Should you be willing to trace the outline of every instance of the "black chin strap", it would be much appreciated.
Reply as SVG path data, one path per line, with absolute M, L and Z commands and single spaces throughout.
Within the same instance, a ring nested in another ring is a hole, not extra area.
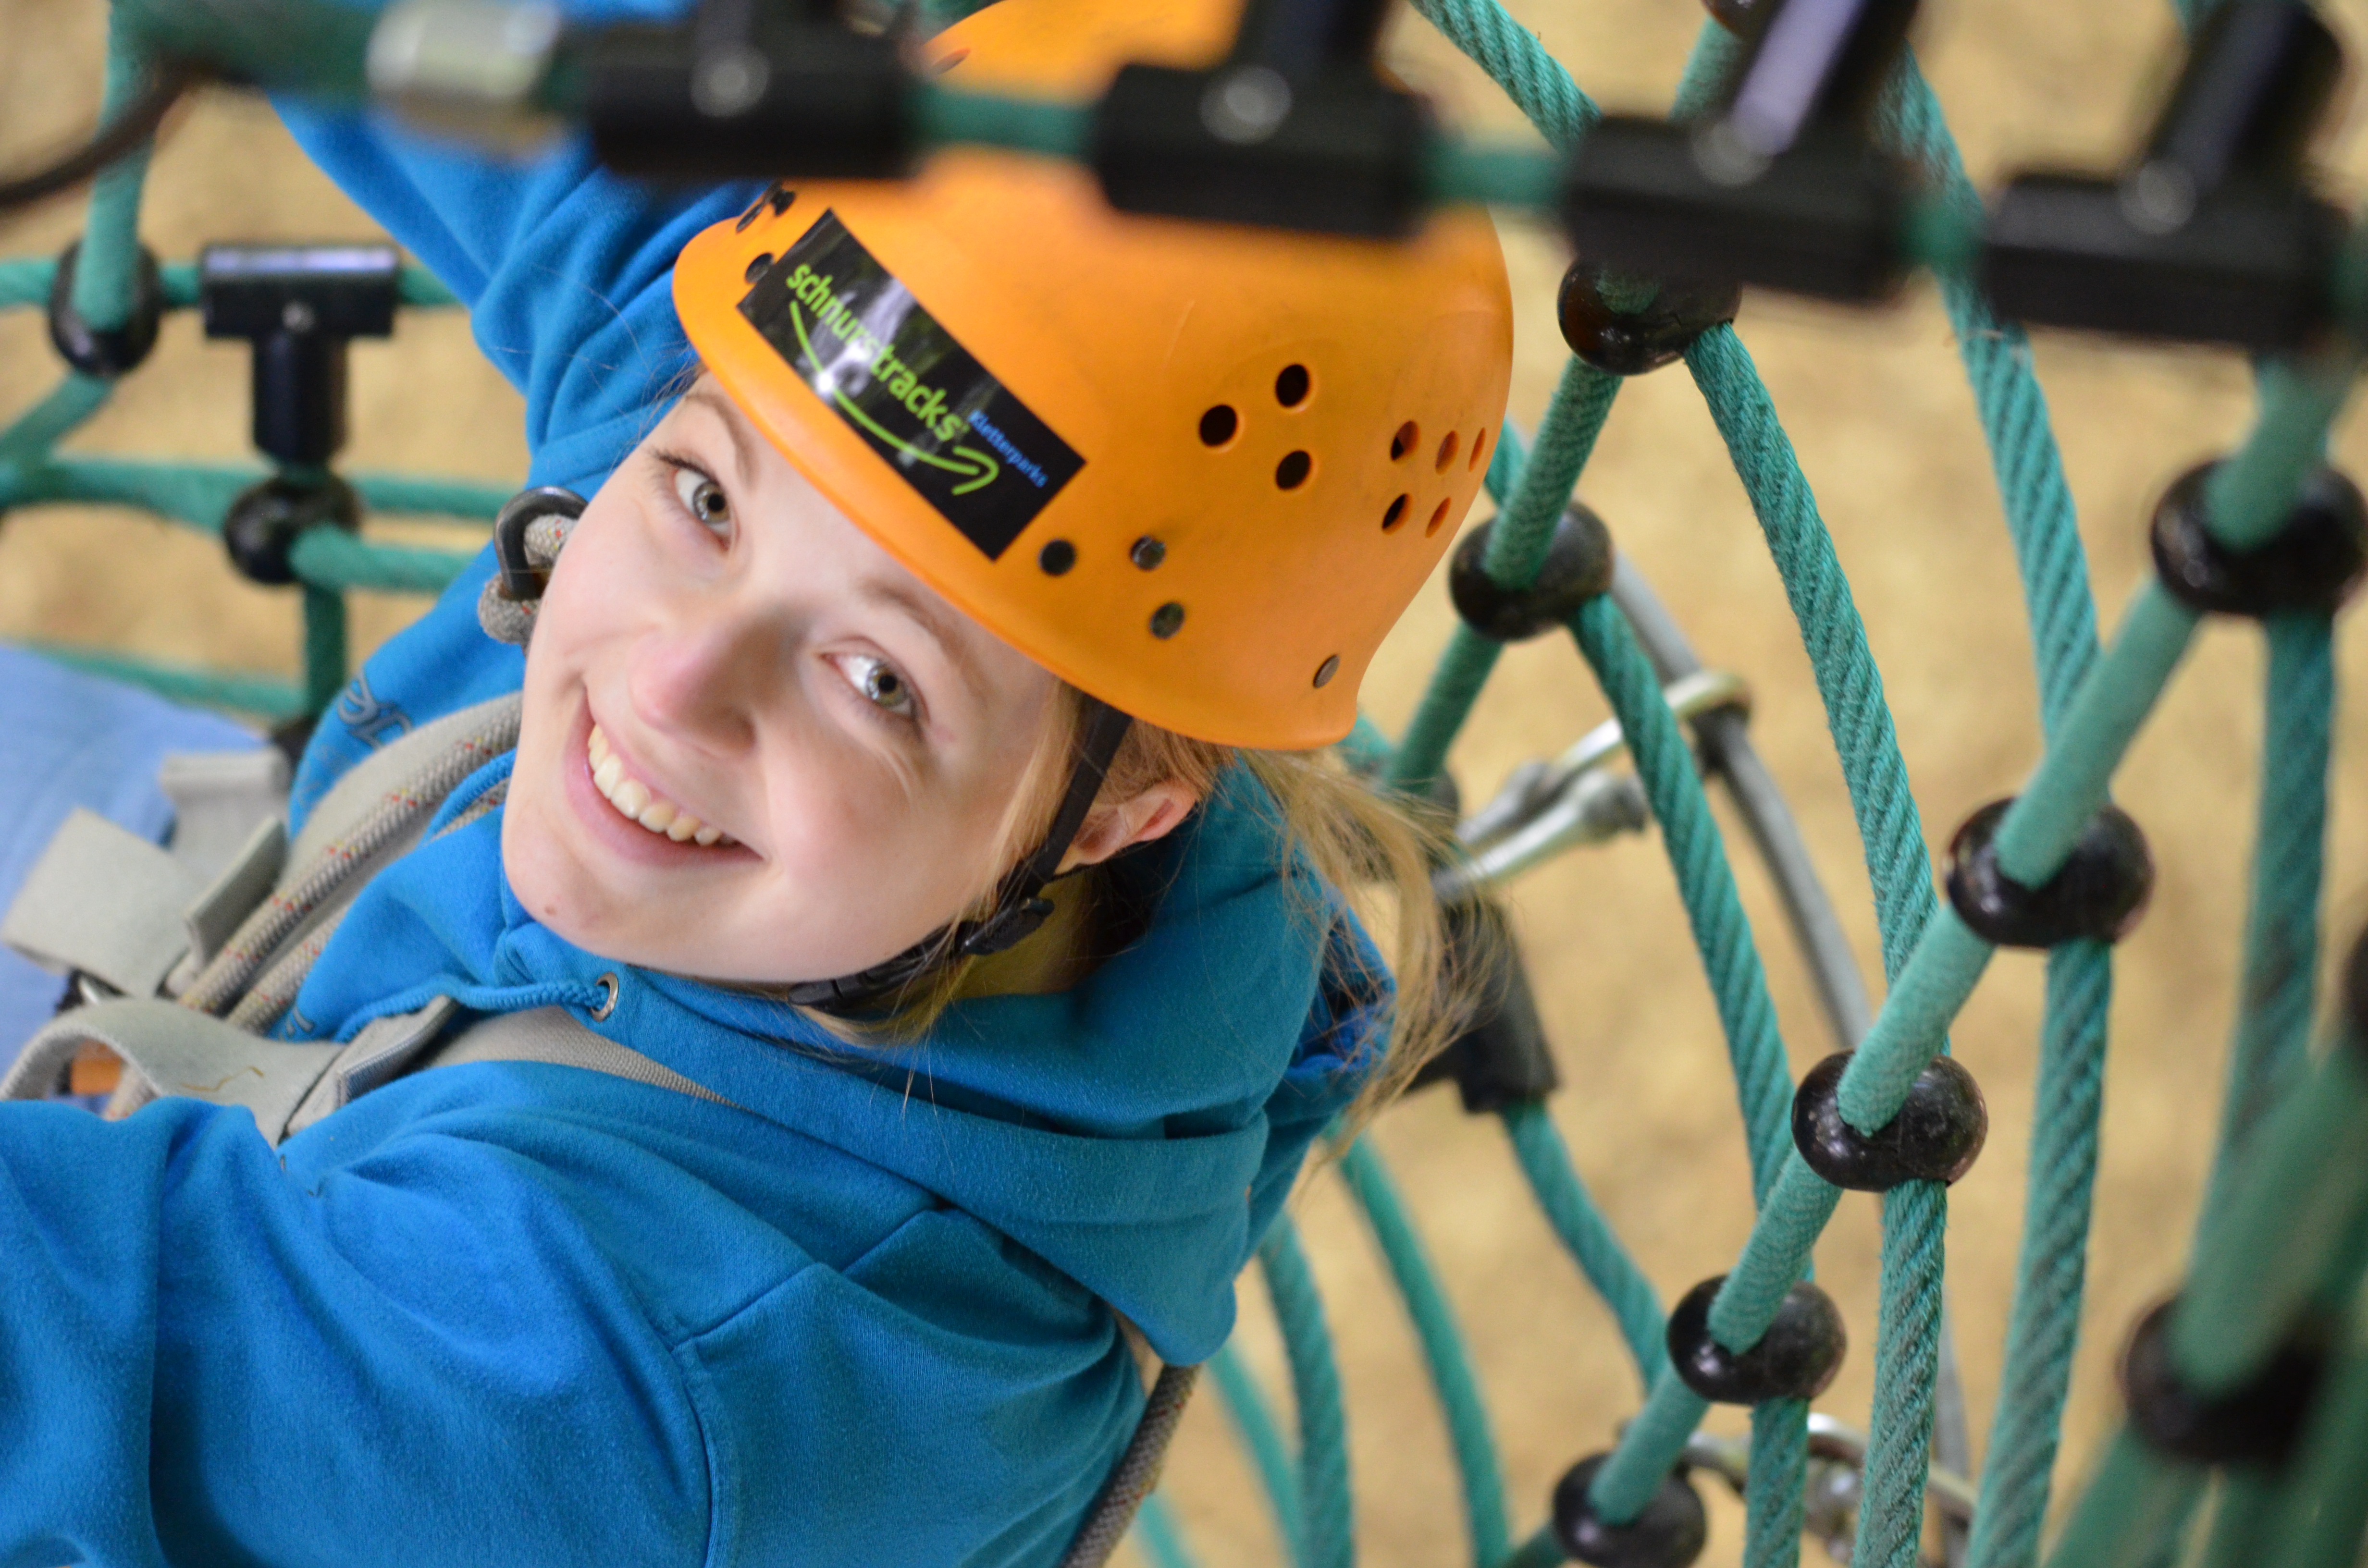
M 983 918 L 944 926 L 896 956 L 857 973 L 790 985 L 787 997 L 792 1005 L 835 1015 L 868 1012 L 893 999 L 938 965 L 1006 950 L 1033 933 L 1053 913 L 1053 905 L 1040 895 L 1053 880 L 1093 802 L 1132 722 L 1127 714 L 1087 696 L 1076 761 L 1064 796 L 1042 844 L 1007 875 L 997 889 L 992 912 Z

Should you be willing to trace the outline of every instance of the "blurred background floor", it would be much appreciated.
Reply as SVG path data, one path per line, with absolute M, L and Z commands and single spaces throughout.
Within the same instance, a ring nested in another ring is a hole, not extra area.
M 1738 321 L 1818 495 L 1881 664 L 1930 845 L 1980 803 L 2013 790 L 2039 752 L 2033 676 L 2011 556 L 1973 406 L 1933 290 L 1919 282 L 1896 307 L 1861 314 L 1753 295 Z M 2122 771 L 2116 795 L 2147 829 L 2160 872 L 2152 909 L 2121 950 L 2083 1347 L 2066 1432 L 2065 1478 L 2075 1481 L 2116 1412 L 2111 1369 L 2127 1324 L 2178 1276 L 2214 1125 L 2244 908 L 2264 659 L 2252 630 L 2211 626 Z M 1594 1191 L 1668 1300 L 1732 1263 L 1751 1219 L 1743 1145 L 1719 1030 L 1658 843 L 1643 836 L 1573 855 L 1517 884 L 1511 899 L 1566 1085 L 1553 1108 Z M 1581 488 L 1712 663 L 1750 679 L 1756 741 L 1792 799 L 1868 973 L 1879 972 L 1865 873 L 1807 663 L 1745 496 L 1685 372 L 1669 369 L 1623 390 Z M 1523 1533 L 1572 1460 L 1606 1445 L 1639 1399 L 1614 1331 L 1537 1216 L 1496 1128 L 1432 1092 L 1391 1113 L 1377 1129 L 1470 1332 Z M 2166 0 L 1966 0 L 1927 6 L 1917 42 L 1979 185 L 2032 162 L 2117 163 L 2168 76 L 2178 36 Z M 233 577 L 210 541 L 125 514 L 57 507 L 11 515 L 0 528 L 0 636 L 52 638 L 292 675 L 299 643 L 293 599 Z M 2107 627 L 2144 574 L 2146 517 L 2171 477 L 2238 440 L 2250 413 L 2248 368 L 2230 353 L 2138 348 L 2050 335 L 2036 345 Z M 1328 1175 L 1297 1200 L 1344 1363 L 1363 1560 L 1377 1568 L 1461 1560 L 1460 1503 L 1440 1424 L 1370 1240 Z M 1990 1145 L 1952 1195 L 1949 1278 L 1977 1449 L 1993 1403 L 2021 1216 L 2042 964 L 2009 954 L 1984 979 L 1952 1039 L 1990 1099 Z M 143 232 L 160 256 L 184 259 L 209 239 L 361 237 L 372 225 L 303 161 L 260 102 L 215 93 L 182 116 L 154 163 Z M 518 398 L 476 352 L 457 312 L 413 312 L 393 342 L 354 347 L 350 468 L 427 470 L 509 484 L 525 471 Z M 244 348 L 204 343 L 189 312 L 168 317 L 161 348 L 73 444 L 79 449 L 222 459 L 247 449 Z M 105 15 L 97 0 L 0 0 L 0 160 L 58 143 L 96 112 Z M 1702 15 L 1692 0 L 1516 0 L 1512 9 L 1608 108 L 1663 107 Z M 1573 649 L 1553 638 L 1509 651 L 1452 759 L 1468 801 L 1485 797 L 1519 760 L 1556 752 L 1606 713 Z M 1168 1483 L 1206 1563 L 1282 1561 L 1253 1483 L 1206 1397 L 1187 1421 Z M 1852 1325 L 1853 1356 L 1820 1406 L 1862 1425 L 1870 1393 L 1878 1232 L 1872 1199 L 1850 1198 L 1817 1251 L 1817 1271 Z M 1567 256 L 1550 233 L 1504 224 L 1520 324 L 1513 416 L 1531 425 L 1564 360 L 1552 302 Z M 2350 739 L 2338 749 L 2327 929 L 2338 951 L 2368 918 L 2368 756 Z M 1743 892 L 1768 959 L 1796 1075 L 1832 1048 L 1764 877 L 1744 866 Z M 1385 729 L 1402 725 L 1453 617 L 1434 581 L 1383 652 L 1364 697 Z M 1440 95 L 1461 123 L 1513 131 L 1519 118 L 1479 74 L 1407 14 L 1392 45 L 1406 75 Z M 40 396 L 58 372 L 36 313 L 0 316 L 0 417 Z M 2356 204 L 2368 166 L 2357 85 L 2322 153 L 2337 199 Z M 68 199 L 0 224 L 0 256 L 56 252 L 76 233 L 80 205 Z M 419 611 L 416 599 L 359 599 L 357 657 Z M 1246 1348 L 1280 1390 L 1279 1355 L 1256 1288 L 1244 1290 Z M 2340 637 L 2343 716 L 2357 724 L 2368 649 L 2351 626 Z M 1741 1510 L 1714 1496 L 1711 1564 L 1737 1561 Z M 2368 44 L 2368 0 L 2326 6 L 2356 60 Z M 2368 477 L 2368 421 L 2340 426 L 2336 459 Z

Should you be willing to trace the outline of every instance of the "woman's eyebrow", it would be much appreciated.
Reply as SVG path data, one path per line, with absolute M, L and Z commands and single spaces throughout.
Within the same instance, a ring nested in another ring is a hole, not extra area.
M 710 412 L 723 426 L 733 449 L 734 472 L 743 488 L 753 488 L 757 483 L 756 464 L 740 422 L 726 397 L 710 381 L 703 380 L 684 395 L 684 402 L 696 402 Z
M 985 697 L 983 675 L 949 609 L 909 585 L 884 578 L 866 576 L 858 581 L 853 591 L 860 601 L 901 611 L 938 645 L 941 654 L 977 698 Z

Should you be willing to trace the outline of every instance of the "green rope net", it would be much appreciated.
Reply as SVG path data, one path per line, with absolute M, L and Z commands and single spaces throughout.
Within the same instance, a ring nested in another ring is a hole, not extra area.
M 2270 620 L 2266 738 L 2243 988 L 2220 1140 L 2192 1273 L 2165 1339 L 2178 1382 L 2203 1403 L 2244 1396 L 2309 1324 L 2322 1325 L 2324 1369 L 2299 1440 L 2282 1464 L 2214 1468 L 2165 1452 L 2133 1430 L 2116 1437 L 2045 1561 L 2081 1567 L 2207 1560 L 2332 1568 L 2356 1561 L 2368 1512 L 2368 1346 L 2359 1286 L 2368 1243 L 2368 1040 L 2351 1028 L 2316 1058 L 2309 1049 L 2333 694 L 2328 618 L 2296 614 Z M 1888 147 L 1923 167 L 1936 194 L 1916 213 L 1917 252 L 1933 265 L 1988 442 L 2027 599 L 2046 750 L 1995 839 L 2003 872 L 2034 888 L 2059 869 L 2197 629 L 2199 614 L 2150 581 L 2101 648 L 2074 508 L 2022 334 L 1992 317 L 1959 266 L 1982 212 L 1933 96 L 1910 60 L 1898 69 L 1878 122 Z M 1797 619 L 1849 790 L 1873 892 L 1888 992 L 1871 1020 L 1847 966 L 1820 979 L 1850 1056 L 1839 1108 L 1863 1132 L 1893 1119 L 1993 952 L 1935 892 L 1924 832 L 1850 586 L 1770 398 L 1741 340 L 1724 325 L 1701 335 L 1684 359 L 1743 482 Z M 1649 596 L 1616 593 L 1586 603 L 1567 630 L 1611 705 L 1679 889 L 1727 1042 L 1753 1171 L 1756 1226 L 1710 1309 L 1711 1335 L 1730 1351 L 1754 1346 L 1798 1280 L 1840 1193 L 1807 1167 L 1790 1136 L 1793 1085 L 1760 960 L 1697 758 L 1745 804 L 1768 789 L 1730 709 L 1679 718 L 1664 682 L 1692 666 Z M 2079 939 L 2050 953 L 2025 1222 L 1998 1402 L 1979 1486 L 1938 1478 L 1971 1536 L 1949 1540 L 1951 1559 L 1987 1568 L 2037 1564 L 2078 1331 L 2112 968 L 2107 946 Z M 1588 1494 L 1599 1520 L 1632 1520 L 1681 1464 L 1726 1471 L 1746 1492 L 1748 1568 L 1788 1568 L 1799 1556 L 1813 1420 L 1804 1402 L 1776 1399 L 1755 1409 L 1748 1453 L 1697 1437 L 1706 1404 L 1668 1365 L 1660 1300 L 1598 1210 L 1541 1102 L 1500 1113 L 1511 1153 L 1554 1231 L 1614 1314 L 1645 1393 Z M 1941 1373 L 1944 1189 L 1919 1180 L 1885 1193 L 1874 1384 L 1850 1560 L 1864 1568 L 1912 1568 L 1922 1554 Z M 1355 1557 L 1345 1409 L 1315 1279 L 1285 1218 L 1258 1255 L 1288 1353 L 1297 1432 L 1287 1433 L 1230 1346 L 1212 1377 L 1299 1568 L 1345 1568 Z M 1397 1286 L 1447 1423 L 1475 1568 L 1562 1562 L 1552 1528 L 1516 1540 L 1478 1382 L 1445 1295 L 1379 1153 L 1360 1142 L 1337 1165 Z M 346 592 L 435 593 L 468 559 L 321 528 L 293 550 L 305 616 L 304 676 L 298 684 L 57 647 L 56 656 L 190 700 L 287 719 L 319 712 L 347 680 Z M 122 504 L 209 533 L 261 471 L 71 455 L 58 445 L 106 401 L 111 382 L 74 373 L 0 433 L 0 512 L 42 503 Z M 2351 353 L 2263 367 L 2254 430 L 2209 483 L 2208 527 L 2239 550 L 2273 533 L 2316 468 L 2358 361 Z M 1500 508 L 1483 564 L 1508 589 L 1533 580 L 1621 384 L 1572 359 L 1527 447 L 1508 428 L 1487 478 Z M 1600 113 L 1560 64 L 1493 0 L 1415 0 L 1423 15 L 1497 81 L 1556 149 L 1583 138 Z M 1352 749 L 1399 789 L 1429 786 L 1495 665 L 1499 644 L 1459 628 L 1395 746 L 1363 725 Z M 142 158 L 111 167 L 96 184 L 72 298 L 92 326 L 120 325 L 131 312 Z M 1084 142 L 1081 116 L 932 89 L 930 133 L 1074 156 Z M 1554 185 L 1551 156 L 1448 144 L 1434 158 L 1437 190 L 1541 206 Z M 460 481 L 362 474 L 350 480 L 370 510 L 490 520 L 506 495 Z M 1706 24 L 1676 97 L 1679 112 L 1702 102 L 1733 58 L 1734 40 Z M 1156 1495 L 1138 1520 L 1137 1544 L 1161 1568 L 1192 1561 L 1178 1522 Z M 50 294 L 55 262 L 0 260 L 0 308 L 39 306 Z M 108 111 L 128 103 L 140 76 L 126 28 L 110 51 Z M 401 297 L 415 309 L 454 304 L 431 278 L 406 272 Z M 195 303 L 194 268 L 161 269 L 167 309 Z M 334 19 L 324 51 L 355 53 L 352 23 Z M 1782 834 L 1759 835 L 1772 861 L 1789 854 Z

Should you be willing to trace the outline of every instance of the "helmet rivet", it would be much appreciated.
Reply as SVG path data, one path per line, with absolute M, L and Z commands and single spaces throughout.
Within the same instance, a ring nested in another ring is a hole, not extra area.
M 1155 637 L 1165 640 L 1173 637 L 1183 622 L 1186 612 L 1180 603 L 1169 602 L 1159 607 L 1150 618 L 1149 628 Z
M 744 271 L 744 280 L 753 283 L 771 266 L 775 258 L 771 252 L 761 252 L 751 258 Z
M 1147 571 L 1156 568 L 1163 562 L 1166 555 L 1166 545 L 1156 537 L 1144 536 L 1135 540 L 1130 551 L 1130 560 L 1138 568 Z
M 1233 438 L 1239 426 L 1238 415 L 1230 405 L 1220 403 L 1206 410 L 1201 417 L 1198 427 L 1201 440 L 1204 445 L 1213 448 L 1224 446 Z
M 1285 490 L 1296 489 L 1305 482 L 1311 472 L 1313 464 L 1311 455 L 1304 450 L 1294 450 L 1285 455 L 1279 463 L 1275 472 L 1275 481 L 1277 487 Z
M 1326 658 L 1318 667 L 1314 676 L 1313 684 L 1317 689 L 1326 686 L 1337 675 L 1339 665 L 1339 656 L 1336 653 Z
M 1048 575 L 1058 576 L 1065 574 L 1076 564 L 1076 551 L 1073 542 L 1064 539 L 1056 539 L 1047 542 L 1039 552 L 1040 568 Z

